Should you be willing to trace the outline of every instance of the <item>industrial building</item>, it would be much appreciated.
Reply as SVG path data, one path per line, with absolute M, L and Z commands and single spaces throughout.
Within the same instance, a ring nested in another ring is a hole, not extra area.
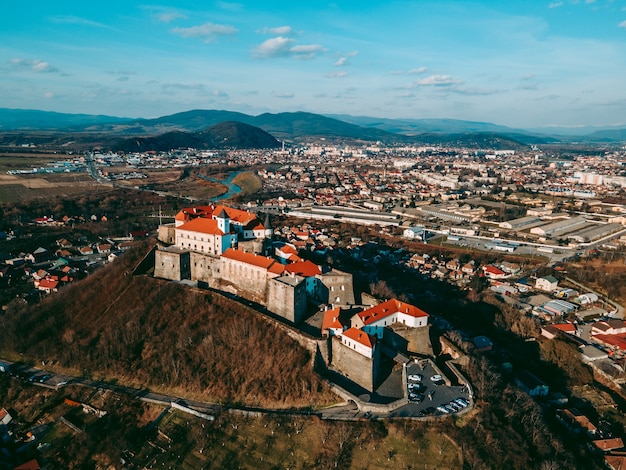
M 579 229 L 587 223 L 587 221 L 584 217 L 581 216 L 575 217 L 531 228 L 530 233 L 546 237 L 555 237 Z

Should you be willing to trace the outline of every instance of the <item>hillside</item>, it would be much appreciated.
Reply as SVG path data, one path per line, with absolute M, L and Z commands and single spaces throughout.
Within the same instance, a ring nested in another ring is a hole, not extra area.
M 310 366 L 310 354 L 276 327 L 248 308 L 215 293 L 188 289 L 178 284 L 129 274 L 147 248 L 131 251 L 88 278 L 66 288 L 37 305 L 18 305 L 4 317 L 5 325 L 4 334 L 0 336 L 0 351 L 15 358 L 19 354 L 38 363 L 42 360 L 56 360 L 59 367 L 79 375 L 85 373 L 94 377 L 116 378 L 120 383 L 194 397 L 207 401 L 238 402 L 276 407 L 291 406 L 301 407 L 332 402 L 336 400 Z
M 122 140 L 113 146 L 114 151 L 134 152 L 157 151 L 167 151 L 180 148 L 211 149 L 239 149 L 262 148 L 277 148 L 281 145 L 276 139 L 266 132 L 256 127 L 243 123 L 230 121 L 214 125 L 202 131 L 194 132 L 173 131 L 151 137 L 135 137 Z

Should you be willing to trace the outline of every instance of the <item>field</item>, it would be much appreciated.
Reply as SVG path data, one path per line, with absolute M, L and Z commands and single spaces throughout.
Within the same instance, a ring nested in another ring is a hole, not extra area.
M 430 469 L 443 468 L 450 469 L 461 468 L 456 444 L 444 435 L 433 430 L 427 431 L 422 423 L 408 423 L 401 425 L 378 422 L 336 422 L 322 421 L 314 417 L 248 417 L 230 414 L 219 415 L 213 423 L 176 411 L 169 411 L 159 425 L 156 439 L 146 443 L 136 451 L 132 462 L 140 467 L 193 469 L 204 468 L 282 468 L 300 469 L 311 468 L 382 469 L 411 468 L 419 463 L 419 468 Z

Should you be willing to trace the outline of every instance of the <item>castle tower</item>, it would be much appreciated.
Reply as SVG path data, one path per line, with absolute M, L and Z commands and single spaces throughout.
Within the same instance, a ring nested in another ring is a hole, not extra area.
M 230 220 L 223 207 L 220 213 L 216 216 L 215 216 L 218 226 L 219 230 L 220 230 L 225 234 L 231 233 L 230 232 Z

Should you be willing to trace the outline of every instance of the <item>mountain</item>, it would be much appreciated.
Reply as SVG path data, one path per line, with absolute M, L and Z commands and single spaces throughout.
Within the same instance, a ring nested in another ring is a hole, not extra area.
M 157 151 L 166 151 L 179 148 L 214 149 L 238 149 L 261 148 L 279 148 L 282 144 L 268 133 L 258 128 L 244 123 L 231 121 L 217 124 L 198 132 L 171 131 L 157 136 L 145 137 L 134 137 L 122 140 L 113 146 L 114 151 L 134 152 Z
M 0 138 L 4 142 L 7 132 L 13 133 L 12 141 L 30 142 L 34 134 L 49 133 L 36 138 L 56 142 L 62 140 L 89 146 L 90 138 L 95 146 L 110 141 L 112 136 L 132 136 L 134 151 L 144 146 L 177 148 L 177 143 L 195 143 L 203 149 L 212 142 L 220 144 L 219 148 L 223 147 L 223 141 L 205 140 L 207 136 L 189 136 L 184 133 L 195 133 L 224 122 L 237 122 L 259 128 L 279 139 L 304 144 L 313 139 L 317 140 L 322 138 L 338 143 L 369 142 L 440 145 L 453 145 L 481 148 L 493 141 L 501 148 L 519 148 L 526 145 L 578 142 L 605 143 L 626 141 L 626 130 L 617 128 L 604 129 L 592 128 L 581 128 L 581 132 L 591 129 L 597 130 L 587 135 L 556 134 L 549 131 L 561 130 L 557 128 L 536 129 L 532 131 L 512 128 L 491 123 L 450 119 L 392 119 L 340 114 L 327 116 L 304 112 L 267 113 L 256 116 L 226 110 L 192 110 L 152 119 L 135 119 L 104 116 L 78 115 L 29 110 L 0 109 L 0 132 L 5 131 Z M 233 143 L 231 148 L 242 148 L 251 144 Z M 61 131 L 66 135 L 61 138 Z
M 480 122 L 451 119 L 397 119 L 379 118 L 363 116 L 353 116 L 342 114 L 338 115 L 328 115 L 330 117 L 360 126 L 370 128 L 375 128 L 394 133 L 398 133 L 408 135 L 415 135 L 427 133 L 479 133 L 492 132 L 524 134 L 529 133 L 521 129 L 517 129 L 486 122 Z
M 84 128 L 88 126 L 109 124 L 110 125 L 126 123 L 132 120 L 129 118 L 124 118 L 101 115 L 73 114 L 34 110 L 29 110 L 0 108 L 0 131 L 6 130 L 25 129 L 48 130 L 66 130 L 69 128 Z

